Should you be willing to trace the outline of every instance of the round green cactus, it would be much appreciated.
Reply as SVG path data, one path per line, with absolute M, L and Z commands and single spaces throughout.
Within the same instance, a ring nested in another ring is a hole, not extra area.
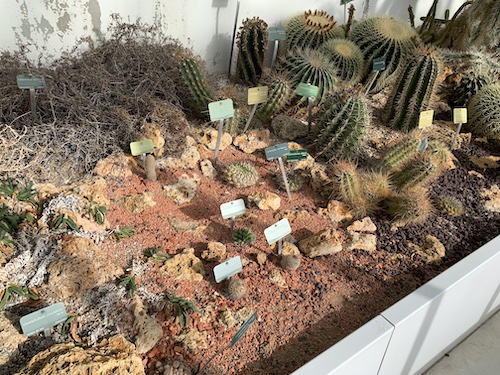
M 353 85 L 358 83 L 364 78 L 365 66 L 364 57 L 359 47 L 353 42 L 344 38 L 336 38 L 325 41 L 318 49 L 326 54 L 338 69 L 338 77 L 347 83 Z
M 483 87 L 478 93 L 471 98 L 468 106 L 469 116 L 469 120 L 466 126 L 474 135 L 494 139 L 500 139 L 500 84 L 497 83 Z
M 247 285 L 244 280 L 237 278 L 233 279 L 230 279 L 227 288 L 228 295 L 231 300 L 238 300 L 242 299 L 246 297 L 248 288 Z
M 251 186 L 255 185 L 259 177 L 258 172 L 254 166 L 250 163 L 245 161 L 239 161 L 233 163 L 229 165 L 225 168 L 224 173 L 226 180 L 234 186 L 238 188 L 242 188 Z
M 234 243 L 242 245 L 243 244 L 250 244 L 254 242 L 256 238 L 255 237 L 254 233 L 250 230 L 245 228 L 239 228 L 235 230 L 234 230 L 232 234 L 232 239 Z
M 452 216 L 460 216 L 463 212 L 463 206 L 462 202 L 458 199 L 454 197 L 450 196 L 440 196 L 437 200 L 437 207 L 442 211 Z
M 451 107 L 466 107 L 471 97 L 475 95 L 482 87 L 486 86 L 492 82 L 490 73 L 484 69 L 481 69 L 473 71 L 467 73 L 462 76 L 460 82 L 457 86 L 452 88 L 449 97 L 448 102 Z
M 287 254 L 282 256 L 281 261 L 280 263 L 282 268 L 286 270 L 293 271 L 298 269 L 301 263 L 301 256 L 297 254 Z

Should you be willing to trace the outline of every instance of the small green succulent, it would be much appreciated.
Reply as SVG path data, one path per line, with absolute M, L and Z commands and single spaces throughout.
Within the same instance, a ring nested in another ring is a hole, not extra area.
M 250 230 L 246 228 L 237 228 L 232 234 L 232 239 L 235 244 L 240 244 L 240 245 L 253 243 L 256 239 L 254 233 Z

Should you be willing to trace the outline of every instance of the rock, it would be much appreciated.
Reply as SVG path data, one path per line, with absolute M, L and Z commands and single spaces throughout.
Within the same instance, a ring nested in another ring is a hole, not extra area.
M 280 220 L 286 217 L 289 221 L 291 223 L 297 220 L 307 220 L 310 218 L 310 214 L 307 210 L 303 209 L 294 209 L 292 210 L 287 210 L 281 211 L 274 216 L 275 219 L 279 221 Z
M 201 332 L 196 329 L 192 328 L 187 328 L 189 329 L 183 331 L 181 334 L 174 336 L 174 341 L 179 343 L 183 343 L 183 345 L 192 351 L 203 349 L 207 349 L 208 347 L 207 341 L 208 335 L 206 331 Z
M 340 201 L 334 200 L 330 200 L 326 208 L 318 208 L 318 214 L 325 217 L 330 219 L 335 224 L 352 220 L 353 219 L 353 215 L 349 206 Z
M 162 338 L 163 334 L 162 326 L 158 320 L 154 317 L 149 316 L 140 298 L 135 294 L 131 309 L 134 315 L 134 329 L 136 334 L 135 339 L 135 343 L 138 354 L 144 354 L 151 350 L 159 341 Z
M 310 171 L 310 183 L 311 187 L 314 191 L 322 196 L 326 197 L 330 196 L 333 190 L 333 182 L 326 172 L 326 166 L 315 162 Z
M 118 204 L 124 207 L 125 209 L 133 214 L 139 214 L 148 208 L 152 207 L 156 205 L 156 203 L 153 199 L 153 193 L 148 192 L 141 193 L 125 197 L 119 200 Z
M 251 130 L 244 134 L 239 135 L 234 139 L 233 144 L 245 153 L 250 154 L 259 149 L 263 149 L 271 145 L 270 133 L 268 129 L 260 129 L 258 130 Z
M 226 258 L 226 246 L 223 244 L 219 242 L 209 242 L 207 245 L 207 249 L 203 251 L 201 255 L 202 259 L 209 261 L 220 262 L 224 259 Z
M 206 147 L 210 150 L 214 151 L 216 149 L 216 145 L 218 136 L 218 130 L 211 128 L 205 128 L 198 138 L 198 142 Z M 233 141 L 232 137 L 229 133 L 223 132 L 220 142 L 219 150 L 223 150 L 229 146 Z
M 217 170 L 214 167 L 211 161 L 207 159 L 205 159 L 201 161 L 200 165 L 201 171 L 203 175 L 204 176 L 212 180 L 216 178 L 217 174 Z
M 299 120 L 286 115 L 277 115 L 272 119 L 271 126 L 274 134 L 278 137 L 285 140 L 293 140 L 299 138 L 306 137 L 308 134 L 308 125 Z
M 226 329 L 230 329 L 242 323 L 250 317 L 253 313 L 253 309 L 249 307 L 243 307 L 234 313 L 228 308 L 224 311 L 218 314 L 217 318 L 217 322 L 221 325 L 225 327 Z
M 294 170 L 311 170 L 315 165 L 315 159 L 309 154 L 308 154 L 306 159 L 301 161 L 296 162 Z M 295 142 L 288 142 L 289 149 L 292 150 L 296 150 L 303 149 L 303 146 Z
M 5 311 L 0 311 L 0 341 L 1 345 L 0 352 L 0 368 L 4 365 L 9 362 L 10 357 L 15 353 L 19 345 L 23 344 L 27 340 L 27 336 L 19 333 L 20 327 L 18 328 L 15 327 L 12 322 L 19 322 L 20 317 Z
M 14 253 L 14 249 L 11 247 L 7 246 L 2 243 L 0 243 L 0 266 L 2 266 L 4 265 L 10 260 Z M 9 236 L 7 232 L 6 234 L 7 238 L 9 238 L 10 234 Z
M 163 156 L 164 150 L 165 140 L 162 134 L 161 129 L 161 125 L 155 122 L 147 122 L 143 124 L 142 129 L 141 129 L 145 139 L 152 139 L 154 150 L 154 155 L 157 159 Z
M 105 179 L 101 177 L 96 176 L 88 179 L 86 179 L 76 185 L 71 189 L 73 193 L 85 199 L 90 202 L 94 202 L 99 205 L 102 205 L 108 207 L 110 204 L 106 191 L 107 187 L 107 183 Z
M 363 232 L 375 232 L 377 229 L 370 217 L 366 217 L 362 219 L 355 221 L 350 225 L 347 228 L 348 231 Z
M 486 201 L 484 202 L 484 206 L 486 210 L 494 212 L 500 212 L 500 189 L 498 185 L 492 185 L 490 189 L 483 189 L 480 193 L 481 197 L 486 198 Z
M 432 262 L 442 259 L 446 254 L 446 250 L 443 244 L 435 237 L 431 235 L 427 235 L 421 248 L 416 245 L 411 244 L 414 249 L 413 253 L 418 255 L 424 259 L 428 262 Z
M 115 153 L 102 160 L 98 161 L 93 171 L 93 174 L 105 178 L 110 178 L 121 179 L 129 177 L 133 175 L 133 169 L 138 167 L 137 163 L 132 156 L 127 156 L 121 153 Z
M 373 234 L 353 231 L 347 231 L 348 239 L 343 245 L 344 249 L 349 250 L 358 249 L 367 251 L 372 252 L 376 250 L 377 241 L 377 237 Z
M 180 204 L 190 202 L 194 198 L 196 191 L 199 178 L 196 174 L 191 178 L 184 174 L 178 182 L 174 184 L 164 186 L 164 193 L 165 195 L 174 199 L 175 203 Z
M 487 169 L 488 168 L 500 168 L 500 157 L 496 156 L 490 156 L 476 157 L 472 156 L 468 158 L 473 162 L 473 163 L 481 168 Z
M 300 251 L 298 247 L 294 244 L 290 242 L 285 240 L 282 245 L 282 255 L 300 255 Z
M 134 345 L 121 336 L 115 336 L 103 341 L 98 345 L 88 348 L 79 347 L 72 343 L 62 344 L 57 344 L 39 353 L 32 358 L 25 367 L 15 374 L 17 375 L 68 375 L 81 374 L 104 375 L 112 374 L 119 375 L 141 375 L 145 374 L 141 358 L 135 349 Z
M 301 252 L 307 256 L 312 258 L 319 256 L 333 254 L 339 252 L 344 249 L 342 245 L 344 237 L 343 233 L 338 230 L 334 229 L 325 229 L 304 239 L 298 242 L 298 246 Z
M 282 275 L 280 271 L 276 269 L 273 269 L 270 271 L 269 278 L 271 282 L 271 283 L 279 287 L 285 288 L 287 285 L 285 280 Z
M 275 210 L 279 209 L 281 202 L 281 198 L 277 194 L 267 191 L 263 191 L 261 192 L 256 192 L 252 194 L 247 197 L 248 203 L 256 206 L 262 210 Z
M 169 223 L 178 233 L 182 234 L 186 232 L 191 231 L 195 229 L 200 225 L 197 221 L 184 221 L 179 219 L 175 217 L 169 217 L 168 219 Z
M 170 156 L 166 158 L 157 160 L 156 164 L 158 168 L 165 170 L 168 169 L 194 169 L 197 167 L 198 163 L 201 158 L 201 154 L 196 146 L 186 146 L 186 147 L 180 157 L 172 157 Z
M 205 274 L 205 271 L 201 259 L 195 256 L 193 248 L 187 248 L 181 253 L 176 255 L 170 259 L 161 267 L 161 270 L 170 274 L 177 280 L 194 281 L 202 281 Z
M 260 265 L 264 265 L 267 261 L 267 254 L 265 253 L 258 253 L 257 256 L 257 263 Z

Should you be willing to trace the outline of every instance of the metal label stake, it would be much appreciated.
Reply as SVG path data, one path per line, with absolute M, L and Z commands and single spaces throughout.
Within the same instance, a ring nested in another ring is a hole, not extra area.
M 463 123 L 467 123 L 467 108 L 454 108 L 453 113 L 453 123 L 458 124 L 456 132 L 454 135 L 451 146 L 451 150 L 455 149 L 455 146 L 462 127 Z
M 265 150 L 266 159 L 269 161 L 277 159 L 279 163 L 286 189 L 289 200 L 291 200 L 291 196 L 287 177 L 283 162 L 282 157 L 288 155 L 290 152 L 288 145 L 288 143 L 278 144 L 273 146 L 267 147 Z
M 365 95 L 369 95 L 368 94 L 376 80 L 381 71 L 385 70 L 386 66 L 386 62 L 384 57 L 380 57 L 382 58 L 375 58 L 373 61 L 373 70 L 371 71 L 375 72 L 375 75 L 371 81 L 365 92 Z
M 36 109 L 36 96 L 35 89 L 45 89 L 45 81 L 43 76 L 37 75 L 29 75 L 17 75 L 16 79 L 17 81 L 17 85 L 19 89 L 29 89 L 30 95 L 30 113 L 31 111 L 33 121 L 35 121 L 37 116 Z
M 283 26 L 279 26 L 277 27 L 270 27 L 268 30 L 269 35 L 269 39 L 271 42 L 274 41 L 274 45 L 272 58 L 271 65 L 270 69 L 273 70 L 276 61 L 277 55 L 279 48 L 279 41 L 284 40 L 285 40 L 286 36 L 284 27 Z
M 287 218 L 284 218 L 264 230 L 265 237 L 269 245 L 271 245 L 276 242 L 278 242 L 278 254 L 281 255 L 282 253 L 282 239 L 291 233 L 291 229 L 290 224 Z
M 251 112 L 243 131 L 244 134 L 246 132 L 252 120 L 257 108 L 259 104 L 267 101 L 268 97 L 268 86 L 259 86 L 261 87 L 249 88 L 248 91 L 248 105 L 253 105 Z
M 233 100 L 229 99 L 209 103 L 208 106 L 210 118 L 211 121 L 219 121 L 218 133 L 218 137 L 216 143 L 216 148 L 214 156 L 214 165 L 216 165 L 220 149 L 220 144 L 223 132 L 224 126 L 224 119 L 230 118 L 234 116 L 234 111 Z

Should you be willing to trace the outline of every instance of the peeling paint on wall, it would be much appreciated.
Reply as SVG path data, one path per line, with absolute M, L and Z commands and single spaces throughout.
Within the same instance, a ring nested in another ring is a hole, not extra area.
M 57 24 L 58 29 L 63 33 L 65 33 L 69 31 L 70 29 L 69 25 L 70 25 L 71 18 L 68 12 L 64 12 L 64 14 L 58 19 Z
M 98 37 L 102 36 L 101 29 L 101 11 L 100 7 L 99 2 L 98 0 L 89 0 L 87 7 L 88 7 L 88 11 L 91 17 L 92 29 L 96 34 Z

